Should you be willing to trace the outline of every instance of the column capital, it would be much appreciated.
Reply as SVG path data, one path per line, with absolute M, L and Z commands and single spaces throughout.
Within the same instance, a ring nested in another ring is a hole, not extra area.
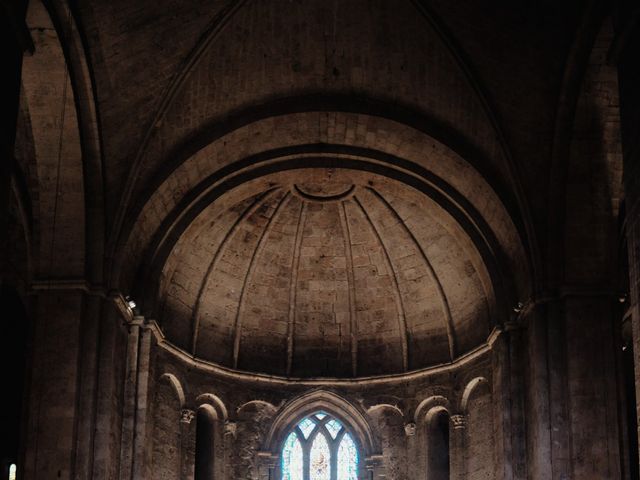
M 453 425 L 454 429 L 465 429 L 466 427 L 467 419 L 465 415 L 461 414 L 456 414 L 450 416 L 451 421 Z
M 195 417 L 195 413 L 193 410 L 189 409 L 182 409 L 181 411 L 181 415 L 180 422 L 183 424 L 190 424 Z
M 414 436 L 416 433 L 416 425 L 414 422 L 410 422 L 410 423 L 405 424 L 404 428 L 406 437 L 407 436 Z
M 234 437 L 236 436 L 237 429 L 237 425 L 235 422 L 231 422 L 227 421 L 224 425 L 224 434 L 226 435 L 230 435 Z

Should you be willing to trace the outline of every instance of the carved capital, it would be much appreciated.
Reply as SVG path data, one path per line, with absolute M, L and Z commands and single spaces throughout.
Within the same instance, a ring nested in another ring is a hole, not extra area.
M 231 435 L 234 437 L 236 436 L 237 426 L 238 425 L 234 422 L 226 422 L 224 425 L 224 434 L 227 435 Z
M 187 409 L 182 409 L 181 412 L 181 417 L 180 422 L 187 425 L 191 423 L 191 422 L 195 417 L 195 413 L 193 410 Z
M 405 424 L 404 428 L 406 437 L 407 436 L 414 436 L 416 433 L 416 424 L 412 422 L 410 423 Z
M 457 414 L 455 415 L 451 415 L 451 420 L 454 429 L 465 429 L 466 427 L 466 415 Z

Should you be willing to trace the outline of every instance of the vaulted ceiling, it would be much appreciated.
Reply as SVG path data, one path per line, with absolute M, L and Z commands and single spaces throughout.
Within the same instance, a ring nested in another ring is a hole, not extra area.
M 548 278 L 562 277 L 563 239 L 595 223 L 607 231 L 619 205 L 619 158 L 617 147 L 615 80 L 594 42 L 607 36 L 604 4 L 584 1 L 492 2 L 423 0 L 229 0 L 81 1 L 73 4 L 70 12 L 57 0 L 49 5 L 67 57 L 77 114 L 61 126 L 78 123 L 83 153 L 83 181 L 77 167 L 59 168 L 58 177 L 47 174 L 55 149 L 38 155 L 37 147 L 62 136 L 35 123 L 55 119 L 57 90 L 44 84 L 38 68 L 45 68 L 53 47 L 57 75 L 64 73 L 59 46 L 44 12 L 31 9 L 29 24 L 37 51 L 25 64 L 20 149 L 39 157 L 36 184 L 68 185 L 69 193 L 92 198 L 79 216 L 107 231 L 81 225 L 73 238 L 95 249 L 86 255 L 105 264 L 104 285 L 139 297 L 145 315 L 157 319 L 171 343 L 196 357 L 228 367 L 281 375 L 359 376 L 403 372 L 453 360 L 486 342 L 492 328 L 508 320 L 513 305 L 542 289 Z M 594 171 L 584 169 L 567 184 L 567 169 L 577 167 L 578 150 L 592 154 L 583 138 L 597 125 L 606 124 L 606 151 L 593 157 Z M 573 200 L 595 183 L 596 172 L 606 172 L 609 191 L 593 196 L 584 207 Z M 567 264 L 575 271 L 592 249 L 586 245 L 572 252 Z M 575 274 L 576 282 L 601 278 L 606 266 L 604 253 L 601 270 Z M 94 140 L 94 156 L 101 168 L 87 168 L 87 139 Z M 75 211 L 68 201 L 59 207 L 72 232 Z M 568 215 L 575 208 L 602 213 L 601 217 Z M 49 134 L 41 140 L 30 134 L 30 124 Z M 38 195 L 50 202 L 58 193 L 46 188 Z M 574 125 L 576 105 L 586 120 Z M 101 235 L 106 242 L 105 252 L 94 246 Z M 89 116 L 96 133 L 84 132 Z M 50 246 L 44 224 L 41 245 Z M 565 214 L 573 231 L 565 231 Z M 78 271 L 86 258 L 78 255 Z

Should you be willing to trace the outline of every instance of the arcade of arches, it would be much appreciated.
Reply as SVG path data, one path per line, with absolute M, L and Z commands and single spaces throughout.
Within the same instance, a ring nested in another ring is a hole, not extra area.
M 2 380 L 0 480 L 252 479 L 259 480 L 639 479 L 637 390 L 640 375 L 640 5 L 630 0 L 505 1 L 501 0 L 4 0 L 0 6 L 3 68 L 0 197 L 0 331 Z

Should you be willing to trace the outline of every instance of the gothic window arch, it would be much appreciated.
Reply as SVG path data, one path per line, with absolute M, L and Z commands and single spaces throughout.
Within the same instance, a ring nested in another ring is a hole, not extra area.
M 344 423 L 334 416 L 324 411 L 318 411 L 305 417 L 293 426 L 286 437 L 281 450 L 281 480 L 358 480 L 358 476 L 360 457 L 357 441 Z

